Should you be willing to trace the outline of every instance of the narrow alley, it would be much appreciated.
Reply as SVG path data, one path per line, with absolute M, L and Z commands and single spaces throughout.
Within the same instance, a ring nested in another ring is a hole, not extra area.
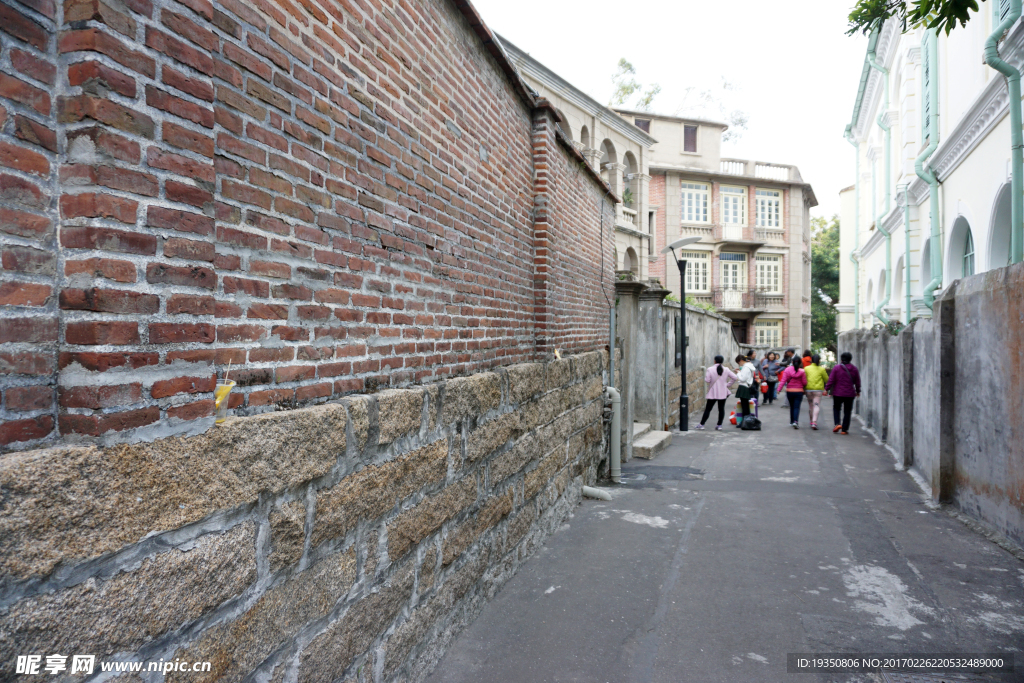
M 438 683 L 609 681 L 613 682 L 880 681 L 874 674 L 787 674 L 787 653 L 1005 653 L 1020 649 L 1024 631 L 1024 562 L 943 511 L 929 507 L 911 475 L 895 468 L 893 456 L 857 423 L 848 437 L 808 429 L 792 430 L 778 404 L 762 408 L 763 432 L 742 432 L 726 424 L 724 431 L 676 433 L 671 446 L 653 461 L 634 460 L 623 467 L 623 485 L 612 490 L 612 502 L 585 499 L 568 521 L 504 588 L 454 643 L 429 680 Z M 1019 673 L 976 675 L 968 680 L 1024 680 Z

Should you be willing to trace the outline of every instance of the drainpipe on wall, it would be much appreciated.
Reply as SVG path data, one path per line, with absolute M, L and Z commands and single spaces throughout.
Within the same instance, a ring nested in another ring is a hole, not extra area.
M 855 147 L 855 204 L 854 229 L 855 245 L 849 257 L 855 268 L 854 273 L 854 313 L 855 317 L 854 328 L 860 328 L 859 303 L 859 262 L 857 256 L 859 246 L 860 170 L 859 172 L 860 163 L 859 144 L 853 140 L 851 126 L 847 126 L 845 133 L 846 140 Z
M 904 197 L 904 220 L 903 220 L 905 239 L 904 270 L 905 291 L 906 319 L 909 324 L 911 317 L 911 297 L 910 274 L 910 245 L 909 224 L 910 216 L 909 193 L 909 182 L 902 186 Z
M 885 195 L 884 210 L 875 220 L 876 229 L 886 238 L 885 285 L 885 295 L 883 300 L 879 302 L 873 313 L 883 324 L 888 324 L 891 320 L 883 313 L 883 308 L 888 305 L 891 297 L 891 233 L 887 232 L 883 225 L 883 219 L 889 212 L 891 208 L 891 127 L 884 122 L 889 108 L 889 71 L 877 63 L 875 51 L 868 53 L 867 60 L 870 66 L 881 73 L 883 78 L 883 105 L 876 121 L 878 125 L 884 132 L 884 191 Z
M 934 306 L 934 291 L 940 287 L 942 282 L 942 251 L 939 215 L 938 179 L 931 167 L 925 167 L 924 162 L 937 150 L 939 137 L 938 129 L 937 62 L 937 31 L 926 31 L 924 37 L 925 45 L 921 55 L 929 61 L 930 69 L 929 91 L 927 95 L 930 103 L 929 143 L 925 150 L 915 159 L 915 173 L 930 186 L 930 222 L 931 226 L 930 245 L 931 268 L 933 277 L 923 290 L 923 299 L 930 310 Z
M 984 55 L 984 62 L 1004 75 L 1008 86 L 1011 144 L 1011 263 L 1018 263 L 1024 260 L 1024 133 L 1022 129 L 1020 71 L 1001 59 L 998 52 L 998 43 L 1004 33 L 1011 28 L 1021 15 L 1021 0 L 1010 0 L 1010 12 L 1006 19 L 1001 22 L 985 42 Z

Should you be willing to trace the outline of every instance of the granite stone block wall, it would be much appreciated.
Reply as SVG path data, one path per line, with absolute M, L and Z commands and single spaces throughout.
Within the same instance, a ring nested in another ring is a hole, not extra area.
M 4 515 L 0 516 L 0 677 L 9 678 L 16 654 L 93 653 L 101 660 L 211 662 L 210 673 L 169 673 L 169 680 L 358 681 L 418 680 L 427 673 L 456 634 L 579 501 L 581 485 L 593 483 L 605 452 L 602 394 L 608 355 L 593 351 L 544 363 L 527 363 L 411 388 L 354 396 L 311 407 L 233 419 L 203 434 L 107 447 L 67 446 L 25 452 L 0 460 Z

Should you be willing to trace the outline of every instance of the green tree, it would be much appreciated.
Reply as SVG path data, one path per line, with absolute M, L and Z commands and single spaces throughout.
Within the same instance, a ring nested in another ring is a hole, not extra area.
M 636 71 L 634 66 L 624 58 L 620 58 L 616 71 L 611 78 L 615 88 L 609 106 L 623 106 L 633 95 L 637 95 L 637 99 L 633 107 L 640 111 L 650 111 L 655 97 L 662 91 L 659 84 L 651 84 L 645 91 L 643 85 L 635 79 Z
M 861 33 L 868 33 L 887 19 L 894 17 L 901 21 L 903 30 L 922 26 L 943 31 L 948 35 L 958 24 L 962 27 L 970 20 L 972 12 L 976 13 L 980 10 L 977 0 L 859 0 L 850 12 L 848 34 Z
M 812 290 L 811 303 L 812 325 L 811 335 L 813 348 L 827 348 L 835 354 L 837 350 L 836 313 L 835 304 L 839 297 L 839 251 L 840 241 L 838 216 L 834 215 L 829 221 L 824 218 L 812 218 L 812 242 L 811 247 L 812 265 Z

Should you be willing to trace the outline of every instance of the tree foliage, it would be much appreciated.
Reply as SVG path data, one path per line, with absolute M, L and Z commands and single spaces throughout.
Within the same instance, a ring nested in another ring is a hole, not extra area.
M 839 251 L 840 241 L 838 216 L 834 216 L 829 220 L 822 218 L 812 218 L 812 242 L 811 246 L 812 290 L 811 303 L 812 325 L 811 335 L 813 348 L 826 348 L 835 353 L 837 349 L 836 313 L 835 304 L 839 298 Z
M 615 88 L 609 106 L 623 106 L 636 94 L 637 98 L 633 105 L 634 109 L 647 112 L 651 110 L 655 97 L 662 91 L 659 84 L 652 84 L 645 89 L 643 84 L 635 79 L 636 71 L 634 66 L 624 58 L 620 58 L 616 71 L 611 78 Z
M 903 31 L 923 26 L 929 29 L 937 29 L 948 34 L 958 25 L 964 27 L 970 19 L 972 14 L 979 11 L 978 0 L 859 0 L 850 12 L 848 34 L 862 33 L 866 34 L 885 21 L 893 17 L 897 18 L 901 23 Z
M 730 127 L 722 135 L 722 142 L 738 139 L 747 128 L 749 117 L 743 110 L 729 106 L 737 101 L 738 89 L 723 76 L 718 89 L 689 86 L 685 88 L 682 102 L 675 112 L 676 116 L 687 116 L 703 118 L 711 118 L 725 122 Z

